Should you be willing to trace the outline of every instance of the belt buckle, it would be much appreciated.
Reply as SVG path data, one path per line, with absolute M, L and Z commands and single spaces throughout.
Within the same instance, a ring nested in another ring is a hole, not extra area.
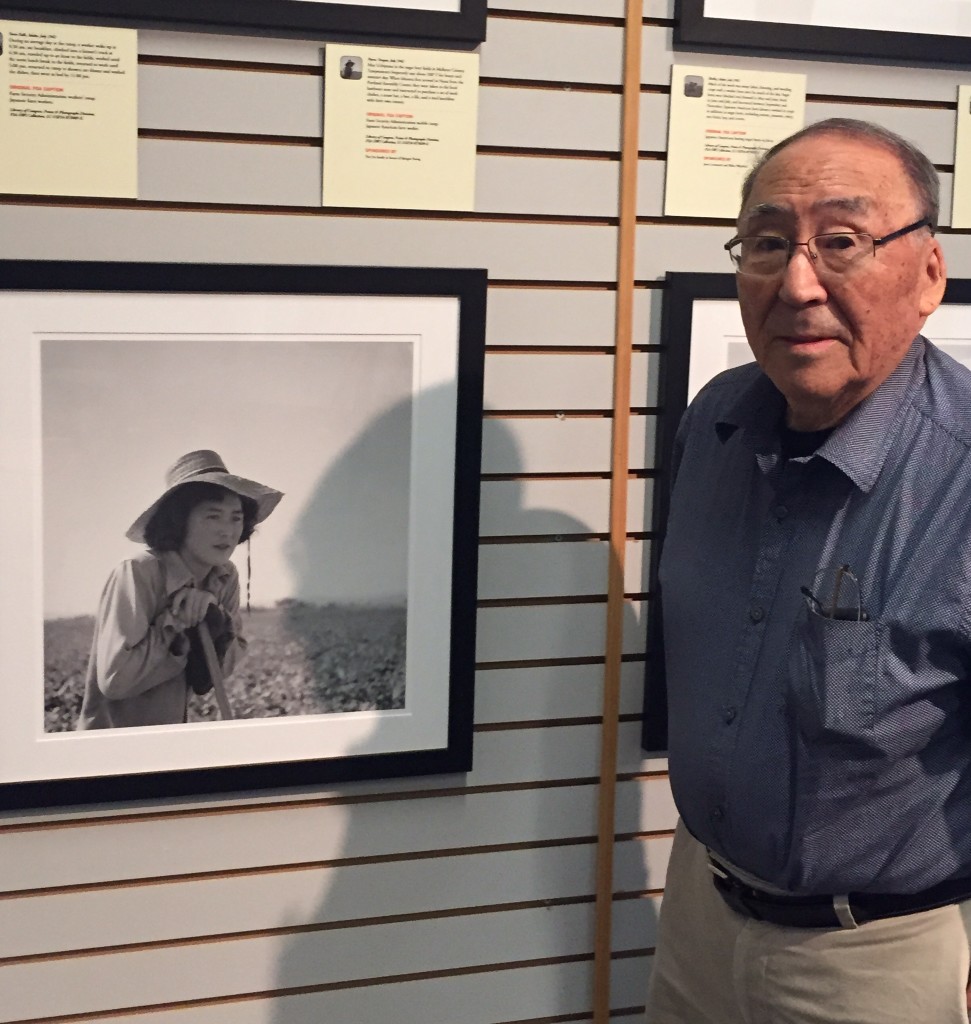
M 713 881 L 721 896 L 729 907 L 744 917 L 760 921 L 765 919 L 747 895 L 746 888 L 740 881 L 723 870 L 713 861 L 709 859 L 708 866 L 714 877 Z
M 757 921 L 761 921 L 766 920 L 757 907 L 756 901 L 752 899 L 744 886 L 738 886 L 735 892 L 739 904 L 744 908 L 743 912 L 745 916 Z

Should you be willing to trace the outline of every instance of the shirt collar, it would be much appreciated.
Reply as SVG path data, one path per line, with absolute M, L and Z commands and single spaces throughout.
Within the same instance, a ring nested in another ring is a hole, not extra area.
M 757 373 L 752 380 L 741 392 L 724 417 L 716 421 L 715 428 L 719 438 L 723 443 L 738 429 L 744 430 L 756 452 L 767 452 L 778 449 L 778 426 L 782 419 L 786 405 L 784 397 L 764 373 Z
M 870 395 L 857 405 L 833 432 L 817 453 L 842 471 L 864 492 L 869 492 L 876 483 L 895 438 L 895 427 L 904 409 L 912 403 L 915 392 L 926 375 L 923 337 L 918 335 L 899 364 L 885 381 Z
M 874 486 L 893 442 L 895 421 L 904 407 L 908 405 L 925 374 L 923 337 L 918 335 L 897 367 L 876 390 L 856 406 L 815 453 L 839 469 L 866 493 Z M 738 429 L 743 429 L 761 464 L 777 461 L 780 456 L 779 429 L 785 409 L 784 397 L 766 376 L 760 373 L 742 392 L 726 415 L 715 423 L 716 434 L 723 443 Z
M 171 595 L 184 587 L 194 585 L 194 577 L 178 551 L 164 551 L 156 554 L 164 569 L 164 582 L 166 595 Z M 229 576 L 232 570 L 228 564 L 224 566 L 217 566 L 212 568 L 203 582 L 203 589 L 212 589 L 207 585 L 212 582 L 223 581 Z

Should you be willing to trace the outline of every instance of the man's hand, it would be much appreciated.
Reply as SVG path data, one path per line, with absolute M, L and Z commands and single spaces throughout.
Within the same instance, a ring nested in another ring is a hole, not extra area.
M 205 618 L 210 605 L 216 603 L 213 595 L 207 591 L 199 588 L 185 587 L 173 594 L 170 607 L 173 614 L 185 628 L 195 626 Z

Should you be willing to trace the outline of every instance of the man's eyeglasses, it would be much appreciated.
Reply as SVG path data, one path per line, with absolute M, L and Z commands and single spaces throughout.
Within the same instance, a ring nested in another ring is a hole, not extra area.
M 923 227 L 934 230 L 931 220 L 924 218 L 877 239 L 866 232 L 838 232 L 815 235 L 803 242 L 798 242 L 776 235 L 759 235 L 736 237 L 724 245 L 738 273 L 755 276 L 771 276 L 783 272 L 798 246 L 806 246 L 814 266 L 821 266 L 831 273 L 838 274 L 846 272 L 859 260 L 867 256 L 874 256 L 877 248 Z
M 836 571 L 829 601 L 824 605 L 808 587 L 800 588 L 810 612 L 825 618 L 860 622 L 869 620 L 869 615 L 862 605 L 859 580 L 847 564 L 842 564 Z

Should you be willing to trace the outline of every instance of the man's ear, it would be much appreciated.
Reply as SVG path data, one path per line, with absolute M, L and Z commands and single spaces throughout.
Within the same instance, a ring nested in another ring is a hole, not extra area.
M 924 281 L 920 296 L 919 313 L 924 319 L 937 309 L 943 298 L 947 279 L 946 266 L 943 252 L 936 238 L 933 238 L 926 255 L 926 262 L 923 268 Z

